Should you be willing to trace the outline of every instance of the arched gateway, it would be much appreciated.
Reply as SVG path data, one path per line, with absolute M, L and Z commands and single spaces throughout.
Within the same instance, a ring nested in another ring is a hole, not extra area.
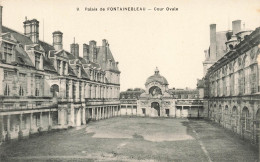
M 151 108 L 153 112 L 152 113 L 153 116 L 160 116 L 160 104 L 157 102 L 152 102 L 151 104 Z

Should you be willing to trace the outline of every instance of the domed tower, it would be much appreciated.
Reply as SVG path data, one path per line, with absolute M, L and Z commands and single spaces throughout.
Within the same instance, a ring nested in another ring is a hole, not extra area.
M 151 76 L 147 78 L 145 85 L 146 87 L 146 93 L 153 94 L 155 93 L 155 91 L 161 91 L 160 93 L 162 94 L 166 91 L 168 90 L 168 82 L 165 77 L 164 77 L 160 75 L 158 67 L 157 66 L 154 72 L 154 75 Z M 158 93 L 160 92 L 157 92 Z

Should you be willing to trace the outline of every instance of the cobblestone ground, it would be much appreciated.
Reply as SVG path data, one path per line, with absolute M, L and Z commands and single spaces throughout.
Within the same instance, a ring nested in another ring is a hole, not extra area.
M 156 118 L 129 118 L 119 117 L 96 122 L 92 122 L 85 126 L 57 132 L 48 133 L 44 135 L 25 140 L 2 144 L 0 148 L 1 158 L 2 161 L 186 161 L 221 161 L 257 161 L 258 157 L 258 151 L 247 142 L 242 140 L 230 132 L 223 129 L 216 124 L 203 120 L 199 120 Z

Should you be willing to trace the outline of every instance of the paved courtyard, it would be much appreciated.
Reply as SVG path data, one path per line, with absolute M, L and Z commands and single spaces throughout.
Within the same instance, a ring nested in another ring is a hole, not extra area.
M 257 150 L 244 141 L 235 136 L 231 132 L 227 131 L 213 123 L 202 120 L 174 119 L 160 118 L 129 118 L 119 117 L 90 123 L 86 126 L 57 132 L 48 133 L 42 136 L 34 137 L 29 140 L 18 141 L 8 144 L 2 144 L 0 148 L 0 153 L 2 160 L 19 161 L 221 161 L 257 161 L 258 157 Z

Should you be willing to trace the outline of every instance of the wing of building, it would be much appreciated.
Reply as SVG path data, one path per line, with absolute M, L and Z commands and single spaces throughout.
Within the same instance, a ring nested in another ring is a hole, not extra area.
M 204 95 L 204 106 L 207 110 L 208 114 L 208 118 L 214 121 L 238 134 L 243 138 L 250 140 L 254 144 L 259 144 L 260 99 L 260 26 L 253 31 L 241 26 L 241 20 L 232 21 L 232 31 L 220 32 L 216 32 L 216 25 L 214 24 L 210 25 L 210 47 L 208 51 L 206 49 L 206 58 L 203 63 L 204 71 L 204 78 L 198 81 L 198 88 L 202 95 Z
M 2 7 L 0 7 L 1 11 L 0 32 L 0 42 L 1 44 L 0 57 L 0 137 L 2 141 L 17 138 L 22 138 L 34 133 L 52 129 L 66 128 L 70 126 L 78 126 L 91 119 L 102 119 L 117 115 L 119 104 L 120 78 L 120 72 L 118 68 L 118 63 L 114 59 L 107 40 L 102 40 L 102 44 L 98 47 L 96 41 L 90 41 L 89 44 L 83 44 L 83 57 L 79 57 L 79 45 L 74 42 L 71 46 L 70 52 L 63 49 L 63 33 L 59 31 L 53 32 L 53 40 L 52 44 L 39 40 L 39 27 L 40 23 L 36 19 L 26 20 L 20 25 L 24 25 L 24 33 L 18 32 L 8 27 L 2 26 Z
M 167 80 L 164 76 L 160 75 L 158 68 L 156 68 L 154 74 L 147 78 L 145 85 L 145 90 L 139 89 L 129 90 L 120 93 L 120 102 L 121 104 L 120 115 L 135 116 L 160 117 L 194 117 L 198 118 L 203 117 L 204 111 L 202 99 L 199 98 L 198 90 L 169 89 Z

